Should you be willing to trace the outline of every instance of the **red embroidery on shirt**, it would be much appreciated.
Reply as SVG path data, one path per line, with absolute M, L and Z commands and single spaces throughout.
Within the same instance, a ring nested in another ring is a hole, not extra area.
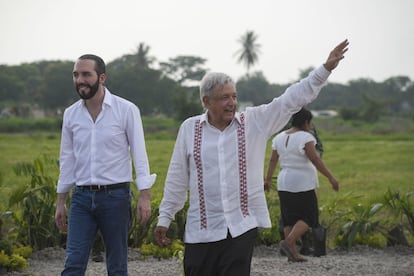
M 207 229 L 207 220 L 205 202 L 205 198 L 203 186 L 203 174 L 201 158 L 201 153 L 202 131 L 202 125 L 198 119 L 195 123 L 194 147 L 193 151 L 194 157 L 197 173 L 197 180 L 199 196 L 200 212 L 200 229 Z
M 239 165 L 240 187 L 240 200 L 241 210 L 244 217 L 249 216 L 248 205 L 247 181 L 247 170 L 246 149 L 245 136 L 244 113 L 240 113 L 240 119 L 241 123 L 238 127 L 237 131 L 238 139 L 238 155 Z

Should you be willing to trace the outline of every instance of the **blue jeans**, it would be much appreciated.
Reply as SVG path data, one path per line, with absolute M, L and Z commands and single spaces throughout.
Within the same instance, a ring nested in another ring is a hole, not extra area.
M 128 275 L 128 269 L 127 265 L 128 257 L 128 235 L 131 218 L 131 196 L 129 187 L 125 187 L 106 191 L 90 191 L 81 189 L 76 187 L 72 195 L 68 224 L 68 233 L 65 266 L 61 275 L 67 276 L 70 275 L 77 276 L 84 275 L 87 267 L 90 252 L 99 228 L 105 244 L 107 272 L 111 276 L 121 276 Z

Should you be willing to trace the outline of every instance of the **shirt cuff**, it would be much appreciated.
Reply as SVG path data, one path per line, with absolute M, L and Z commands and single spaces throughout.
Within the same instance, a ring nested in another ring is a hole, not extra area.
M 317 76 L 326 81 L 330 75 L 332 73 L 326 69 L 324 65 L 322 65 L 318 67 L 315 72 Z
M 57 193 L 66 193 L 70 192 L 70 191 L 75 184 L 74 183 L 72 184 L 59 184 L 58 182 L 57 189 Z
M 143 177 L 138 177 L 136 178 L 136 182 L 138 190 L 150 189 L 152 187 L 155 182 L 157 175 L 155 174 L 151 174 L 151 175 Z
M 167 217 L 158 217 L 158 221 L 157 226 L 161 226 L 164 227 L 169 228 L 170 224 L 171 224 L 171 220 Z

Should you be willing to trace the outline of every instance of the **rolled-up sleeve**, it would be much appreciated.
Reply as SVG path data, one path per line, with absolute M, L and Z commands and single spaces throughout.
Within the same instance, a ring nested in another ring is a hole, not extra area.
M 135 179 L 138 190 L 150 189 L 155 182 L 156 178 L 156 174 L 150 174 L 149 162 L 146 149 L 145 140 L 142 122 L 139 109 L 135 105 L 131 105 L 128 111 L 127 128 L 127 133 L 131 150 L 136 175 L 136 179 Z

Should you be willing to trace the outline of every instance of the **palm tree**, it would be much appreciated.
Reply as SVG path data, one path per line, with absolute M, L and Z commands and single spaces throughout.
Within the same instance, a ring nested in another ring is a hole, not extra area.
M 150 64 L 151 65 L 154 62 L 155 58 L 151 56 L 149 56 L 150 46 L 146 45 L 146 44 L 141 42 L 137 48 L 135 55 L 136 55 L 137 60 L 136 60 L 138 67 L 146 69 L 148 69 Z
M 130 69 L 133 70 L 141 69 L 145 70 L 149 69 L 151 64 L 156 60 L 155 57 L 149 55 L 150 47 L 144 43 L 142 41 L 136 48 L 136 50 L 131 54 L 127 54 L 113 61 L 110 66 L 114 70 Z
M 260 53 L 260 49 L 261 45 L 257 43 L 257 40 L 258 36 L 253 32 L 255 31 L 248 31 L 238 39 L 238 42 L 240 42 L 242 46 L 242 47 L 234 54 L 238 56 L 237 59 L 238 63 L 244 63 L 247 69 L 247 74 L 249 73 L 249 69 L 255 64 L 258 62 L 258 54 Z

